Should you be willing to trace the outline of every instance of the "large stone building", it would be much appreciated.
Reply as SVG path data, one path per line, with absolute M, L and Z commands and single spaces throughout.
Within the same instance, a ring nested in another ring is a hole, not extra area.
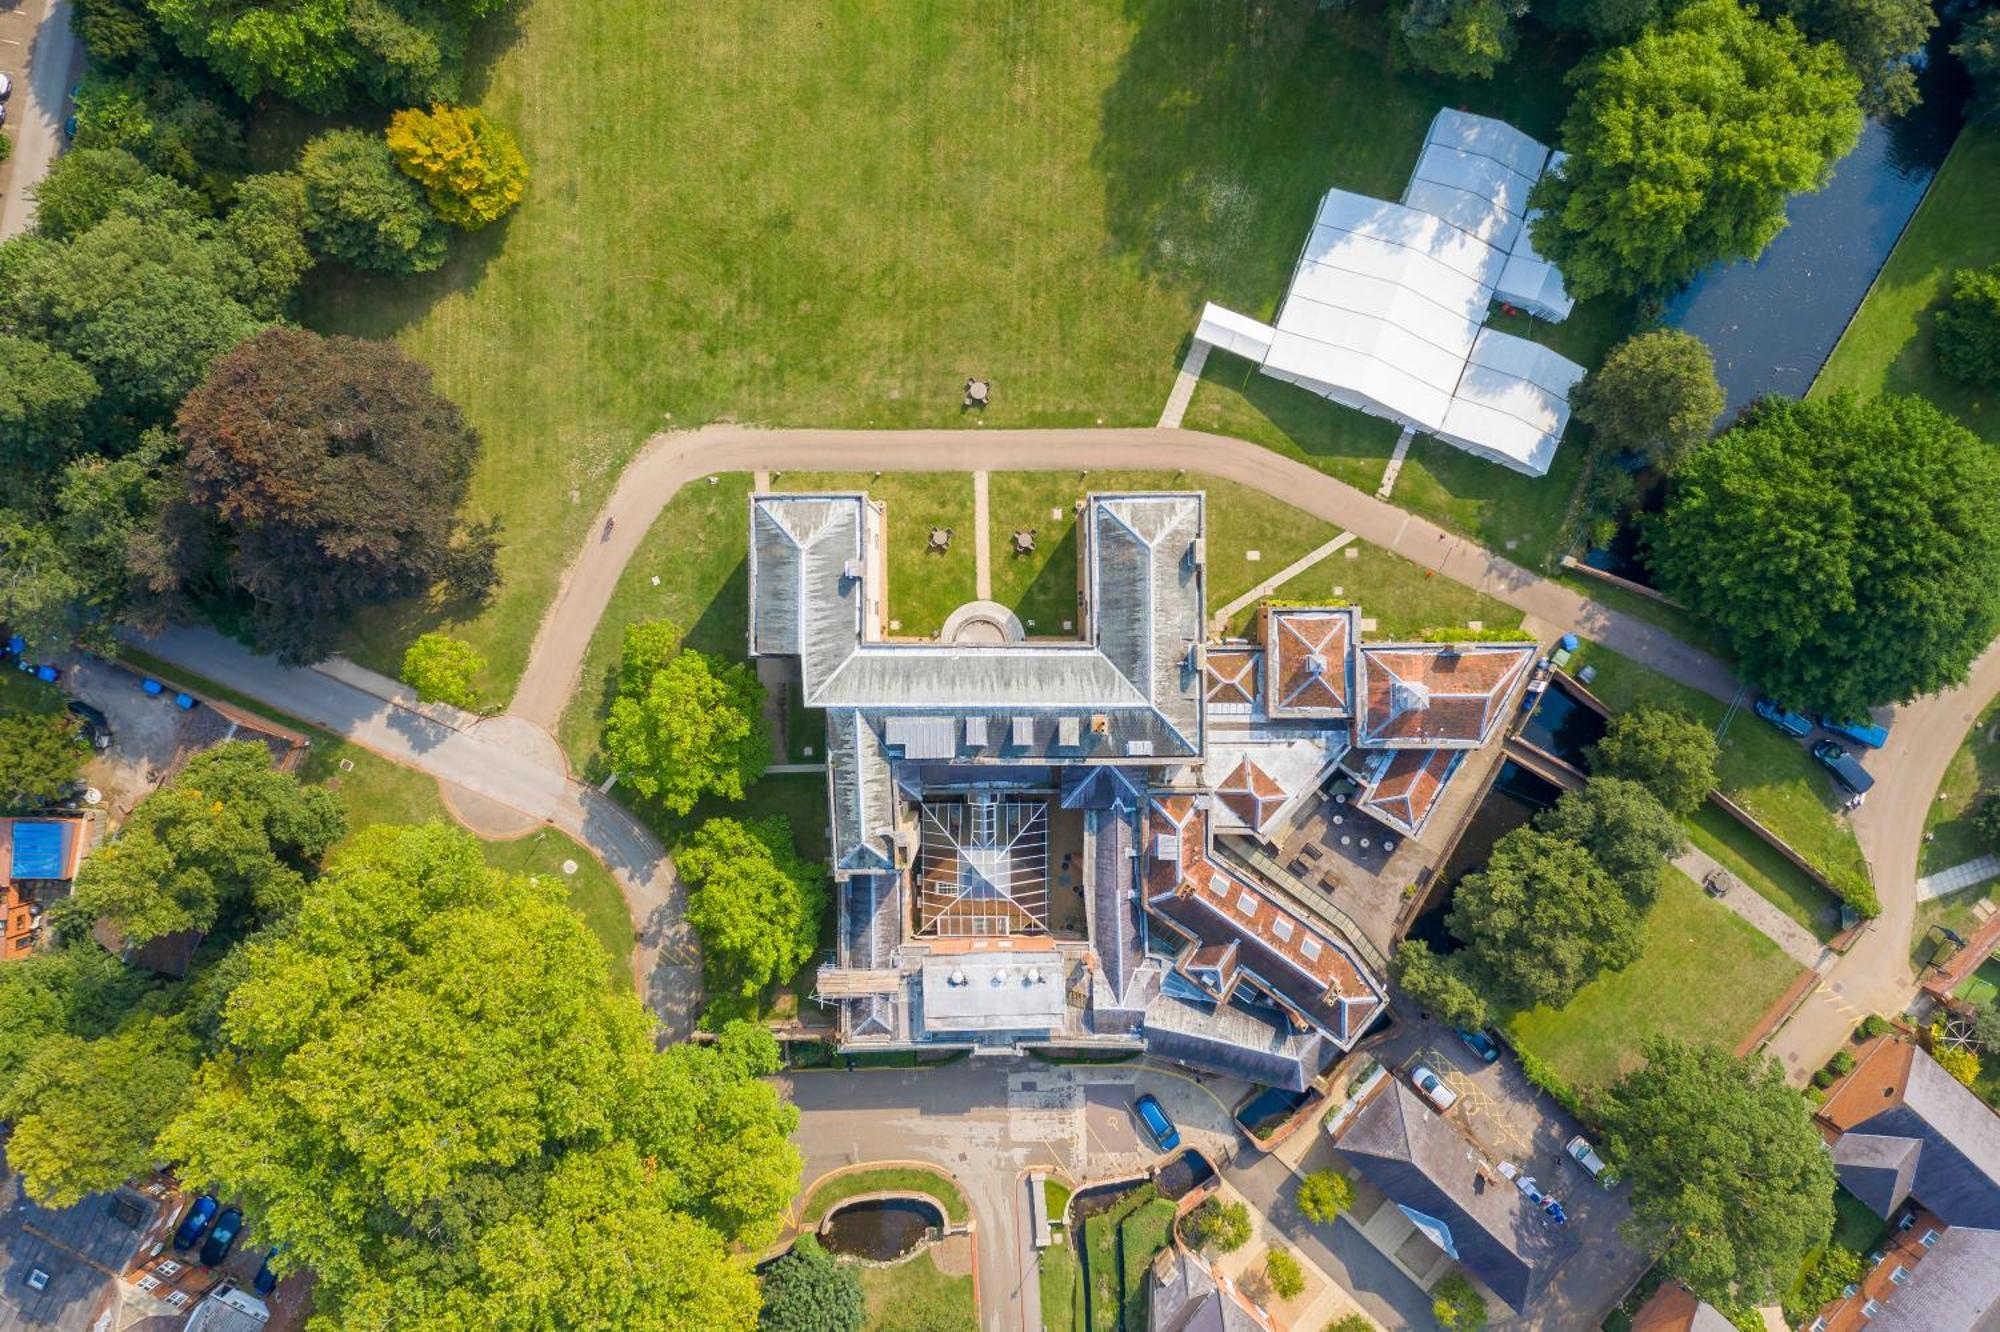
M 1341 772 L 1385 841 L 1420 829 L 1462 754 L 1491 738 L 1536 664 L 1534 643 L 1362 644 L 1353 607 L 1264 607 L 1254 640 L 1206 641 L 1204 497 L 1198 493 L 1099 494 L 1078 516 L 1079 631 L 1074 639 L 1028 639 L 1006 608 L 977 603 L 954 615 L 941 639 L 893 639 L 887 632 L 884 510 L 864 494 L 758 494 L 751 499 L 750 653 L 795 662 L 802 704 L 826 710 L 832 867 L 839 893 L 837 956 L 818 973 L 818 998 L 837 1005 L 846 1048 L 1081 1046 L 1136 1048 L 1269 1084 L 1301 1088 L 1362 1035 L 1386 1005 L 1381 978 L 1330 910 L 1261 876 L 1249 862 Z

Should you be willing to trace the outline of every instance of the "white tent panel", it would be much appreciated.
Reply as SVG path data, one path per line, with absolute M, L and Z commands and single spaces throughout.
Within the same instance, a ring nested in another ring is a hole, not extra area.
M 1552 264 L 1535 254 L 1532 247 L 1524 244 L 1510 257 L 1494 294 L 1496 299 L 1553 322 L 1565 320 L 1574 308 L 1574 300 L 1568 295 L 1559 270 Z
M 1379 316 L 1294 297 L 1288 304 L 1279 328 L 1279 337 L 1290 335 L 1309 342 L 1377 356 L 1448 396 L 1459 379 L 1467 352 L 1429 342 L 1415 332 Z
M 1531 180 L 1539 176 L 1549 157 L 1549 150 L 1538 141 L 1505 122 L 1444 107 L 1435 116 L 1426 138 L 1426 146 L 1435 143 L 1492 158 Z
M 1269 352 L 1275 331 L 1271 326 L 1211 302 L 1205 304 L 1200 321 L 1194 334 L 1195 340 L 1254 361 L 1262 361 Z
M 1450 402 L 1451 390 L 1427 381 L 1398 363 L 1375 352 L 1304 339 L 1281 329 L 1262 368 L 1264 372 L 1372 413 L 1424 428 L 1442 420 Z
M 1490 328 L 1481 334 L 1437 433 L 1439 438 L 1530 475 L 1539 476 L 1547 472 L 1570 416 L 1567 394 L 1584 369 L 1546 348 Z
M 1502 250 L 1514 244 L 1534 181 L 1498 161 L 1441 145 L 1432 145 L 1424 149 L 1403 199 L 1404 203 L 1437 216 Z
M 1491 288 L 1504 264 L 1504 252 L 1448 224 L 1436 216 L 1399 203 L 1373 199 L 1339 190 L 1330 190 L 1324 198 L 1305 252 L 1310 256 L 1343 243 L 1344 232 L 1392 245 L 1448 268 L 1466 278 Z
M 1389 279 L 1345 271 L 1316 264 L 1303 265 L 1280 318 L 1280 327 L 1304 329 L 1298 321 L 1306 316 L 1306 305 L 1324 306 L 1368 315 L 1396 324 L 1429 343 L 1446 350 L 1461 359 L 1469 353 L 1487 306 L 1483 288 L 1460 283 L 1459 301 L 1451 308 L 1436 302 L 1415 288 Z
M 1550 393 L 1565 396 L 1585 372 L 1583 368 L 1544 345 L 1496 329 L 1488 328 L 1481 331 L 1470 354 L 1470 365 L 1489 369 L 1534 383 Z

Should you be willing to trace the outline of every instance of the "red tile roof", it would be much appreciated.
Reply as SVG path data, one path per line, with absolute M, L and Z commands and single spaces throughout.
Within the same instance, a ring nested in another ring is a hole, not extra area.
M 1349 655 L 1355 641 L 1353 608 L 1267 606 L 1264 611 L 1264 637 L 1267 665 L 1267 712 L 1273 716 L 1345 717 L 1351 712 Z
M 1216 788 L 1217 797 L 1250 829 L 1261 832 L 1266 822 L 1285 802 L 1288 797 L 1284 789 L 1247 756 Z
M 1205 655 L 1206 701 L 1210 704 L 1255 704 L 1259 689 L 1259 669 L 1263 655 L 1262 649 L 1253 647 L 1218 646 L 1208 648 Z
M 1362 796 L 1361 809 L 1408 836 L 1416 836 L 1433 809 L 1464 751 L 1436 749 L 1406 749 L 1396 751 Z
M 1416 748 L 1435 747 L 1475 748 L 1484 742 L 1505 712 L 1510 696 L 1527 679 L 1538 650 L 1536 644 L 1450 643 L 1365 646 L 1359 652 L 1362 709 L 1355 742 L 1362 747 Z

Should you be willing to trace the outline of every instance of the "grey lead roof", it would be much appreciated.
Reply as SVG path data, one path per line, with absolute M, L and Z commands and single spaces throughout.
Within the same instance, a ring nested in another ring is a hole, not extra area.
M 1923 1259 L 1909 1268 L 1909 1280 L 1883 1301 L 1867 1324 L 1871 1332 L 1989 1332 L 2000 1325 L 2000 1231 L 1950 1225 Z
M 892 835 L 897 811 L 892 770 L 873 729 L 853 710 L 830 710 L 827 715 L 829 790 L 834 866 L 838 874 L 892 872 L 896 867 Z
M 1855 1136 L 1908 1139 L 1919 1144 L 1914 1171 L 1904 1190 L 1949 1225 L 2000 1229 L 2000 1119 L 1978 1096 L 1948 1075 L 1932 1057 L 1920 1050 L 1914 1052 L 1901 1099 L 1889 1109 L 1853 1125 L 1842 1139 Z M 1853 1172 L 1867 1188 L 1860 1170 L 1844 1164 L 1836 1151 L 1836 1164 L 1843 1176 Z M 1873 1207 L 1884 1190 L 1877 1188 L 1878 1198 L 1864 1198 Z M 1880 1172 L 1877 1181 L 1894 1172 Z M 1904 1200 L 1896 1196 L 1890 1208 Z
M 1301 1092 L 1318 1075 L 1328 1053 L 1316 1033 L 1299 1034 L 1260 1019 L 1232 1005 L 1201 1004 L 1162 993 L 1146 1009 L 1146 1039 L 1148 1052 L 1226 1076 Z

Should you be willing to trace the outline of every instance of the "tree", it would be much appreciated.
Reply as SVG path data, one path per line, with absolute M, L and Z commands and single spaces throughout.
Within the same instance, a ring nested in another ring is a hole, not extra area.
M 1625 778 L 1605 775 L 1593 777 L 1584 787 L 1567 792 L 1537 818 L 1537 827 L 1550 835 L 1583 846 L 1621 888 L 1641 915 L 1649 910 L 1657 895 L 1662 867 L 1686 850 L 1686 838 L 1682 825 L 1643 784 Z
M 1972 96 L 1968 111 L 1973 119 L 1990 122 L 2000 118 L 2000 8 L 1989 8 L 1977 16 L 1967 20 L 1962 28 L 1960 40 L 1950 50 L 1959 59 L 1972 83 Z
M 404 656 L 401 677 L 426 702 L 441 702 L 465 709 L 476 709 L 479 704 L 478 678 L 487 668 L 487 660 L 467 642 L 439 632 L 422 634 L 411 643 Z
M 766 1332 L 860 1332 L 865 1314 L 861 1282 L 853 1269 L 834 1260 L 811 1234 L 803 1235 L 786 1254 L 776 1261 L 762 1279 L 763 1304 L 758 1325 Z
M 84 420 L 97 394 L 97 383 L 77 359 L 35 341 L 0 334 L 0 456 L 9 466 L 41 472 L 59 465 L 83 447 L 82 431 Z
M 2000 264 L 1981 270 L 1959 270 L 1954 274 L 1951 296 L 1936 313 L 1934 331 L 1936 352 L 1941 366 L 1950 376 L 1973 385 L 2000 386 Z
M 1834 46 L 1809 44 L 1786 20 L 1767 25 L 1732 0 L 1693 0 L 1635 40 L 1582 63 L 1570 77 L 1578 88 L 1562 127 L 1565 167 L 1542 177 L 1531 199 L 1543 212 L 1532 234 L 1539 253 L 1560 265 L 1570 293 L 1578 298 L 1681 283 L 1717 259 L 1754 258 L 1783 227 L 1789 196 L 1819 188 L 1860 134 L 1859 84 Z
M 399 110 L 392 118 L 386 134 L 387 145 L 402 171 L 422 186 L 435 213 L 446 222 L 465 231 L 477 230 L 499 219 L 521 201 L 529 170 L 513 136 L 475 108 L 434 105 L 428 112 L 416 109 Z
M 1290 1300 L 1302 1293 L 1305 1287 L 1304 1270 L 1295 1255 L 1288 1249 L 1279 1245 L 1272 1245 L 1267 1252 L 1264 1271 L 1272 1291 L 1282 1300 Z
M 1224 1202 L 1212 1196 L 1189 1212 L 1182 1224 L 1185 1237 L 1190 1246 L 1198 1249 L 1211 1247 L 1220 1253 L 1235 1252 L 1248 1242 L 1251 1230 L 1247 1206 L 1240 1202 Z
M 1974 828 L 1987 846 L 1996 852 L 2000 852 L 2000 791 L 1988 793 L 1980 798 L 1974 813 Z
M 600 946 L 553 882 L 490 870 L 471 835 L 436 823 L 417 828 L 375 827 L 360 832 L 310 888 L 288 926 L 241 945 L 248 962 L 222 1007 L 222 1052 L 199 1073 L 193 1103 L 169 1125 L 160 1145 L 188 1181 L 213 1181 L 287 1240 L 292 1261 L 317 1273 L 317 1313 L 339 1326 L 715 1328 L 754 1327 L 759 1296 L 753 1275 L 727 1245 L 774 1233 L 779 1207 L 798 1188 L 798 1157 L 785 1141 L 797 1116 L 757 1074 L 776 1065 L 768 1033 L 726 1030 L 716 1046 L 655 1050 L 653 1026 L 634 996 L 609 990 Z M 752 1192 L 770 1212 L 721 1231 L 703 1215 L 727 1216 L 742 1201 L 737 1164 L 763 1182 Z
M 1789 706 L 1853 718 L 1880 703 L 1905 700 L 1955 684 L 2000 628 L 2000 463 L 1989 446 L 1922 398 L 1891 396 L 1868 400 L 1842 394 L 1805 402 L 1770 397 L 1750 420 L 1696 450 L 1678 473 L 1664 513 L 1650 534 L 1651 562 L 1662 588 L 1726 635 L 1744 677 Z
M 1989 1003 L 1975 1009 L 1972 1019 L 1974 1038 L 1981 1049 L 1990 1054 L 2000 1050 L 2000 1007 Z
M 148 50 L 131 63 L 104 58 L 92 47 L 92 69 L 75 94 L 73 149 L 119 149 L 129 153 L 145 167 L 199 192 L 213 208 L 229 203 L 248 164 L 243 111 L 216 98 L 199 72 L 185 68 L 170 50 L 163 54 Z M 85 10 L 104 8 L 95 0 L 73 10 L 72 27 L 93 26 Z M 122 75 L 109 72 L 123 63 L 128 71 Z
M 1468 1279 L 1458 1272 L 1451 1272 L 1431 1288 L 1433 1318 L 1446 1332 L 1477 1332 L 1486 1326 L 1489 1317 L 1487 1305 Z
M 788 819 L 776 816 L 747 823 L 728 818 L 708 819 L 677 857 L 679 871 L 693 886 L 688 896 L 687 919 L 701 940 L 704 962 L 713 988 L 747 998 L 790 976 L 811 958 L 828 898 L 822 871 L 796 854 Z
M 141 215 L 115 213 L 66 244 L 40 243 L 9 264 L 12 290 L 5 299 L 20 334 L 35 338 L 81 362 L 101 387 L 104 410 L 131 416 L 140 426 L 163 422 L 219 355 L 254 333 L 261 323 L 245 302 L 251 294 L 244 260 L 218 235 L 215 222 L 172 210 Z
M 666 620 L 636 623 L 627 629 L 622 650 L 619 689 L 611 705 L 605 732 L 606 748 L 622 779 L 677 814 L 687 814 L 705 793 L 737 801 L 770 763 L 770 738 L 763 718 L 764 690 L 746 664 L 721 660 L 680 646 L 681 630 Z
M 439 268 L 446 260 L 448 243 L 444 225 L 428 205 L 421 187 L 398 169 L 388 147 L 380 137 L 349 129 L 324 133 L 307 143 L 300 164 L 312 245 L 321 256 L 346 262 L 357 268 L 393 274 L 421 273 Z
M 1663 0 L 1558 0 L 1555 11 L 1557 24 L 1586 31 L 1600 44 L 1609 45 L 1628 42 L 1659 21 L 1667 7 Z
M 83 234 L 113 214 L 123 212 L 136 216 L 155 211 L 177 211 L 196 218 L 208 213 L 207 201 L 184 186 L 147 168 L 135 157 L 121 148 L 76 148 L 57 157 L 45 177 L 34 186 L 36 230 L 45 237 L 59 241 Z
M 1485 868 L 1462 879 L 1446 924 L 1468 947 L 1472 971 L 1489 981 L 1488 991 L 1508 1004 L 1561 1006 L 1602 971 L 1626 966 L 1638 956 L 1640 917 L 1622 890 L 1584 848 L 1526 826 L 1508 834 L 1496 844 Z
M 276 328 L 240 346 L 221 361 L 183 405 L 176 424 L 186 451 L 179 476 L 183 497 L 164 514 L 157 536 L 164 566 L 152 576 L 159 587 L 200 591 L 220 585 L 248 609 L 248 629 L 257 646 L 295 664 L 320 659 L 355 608 L 428 592 L 441 583 L 468 597 L 488 590 L 465 574 L 490 576 L 492 535 L 462 527 L 457 516 L 481 441 L 456 407 L 433 389 L 429 369 L 392 344 Z
M 246 303 L 259 318 L 277 319 L 300 281 L 313 264 L 306 238 L 308 215 L 303 179 L 294 173 L 276 173 L 248 176 L 237 185 L 234 205 L 223 222 L 225 234 L 249 272 L 244 286 Z
M 1608 1154 L 1630 1184 L 1633 1215 L 1628 1230 L 1634 1241 L 1659 1250 L 1665 1272 L 1686 1282 L 1701 1297 L 1715 1303 L 1763 1302 L 1790 1283 L 1807 1254 L 1827 1243 L 1833 1220 L 1834 1172 L 1803 1098 L 1789 1087 L 1776 1061 L 1735 1058 L 1722 1048 L 1655 1037 L 1642 1046 L 1646 1063 L 1609 1088 L 1600 1102 Z
M 1390 14 L 1397 53 L 1414 67 L 1450 76 L 1488 78 L 1513 55 L 1517 39 L 1512 22 L 1528 9 L 1523 0 L 1397 0 Z
M 1595 453 L 1610 461 L 1627 454 L 1663 471 L 1671 471 L 1686 454 L 1707 437 L 1726 400 L 1716 380 L 1712 355 L 1701 339 L 1677 329 L 1660 328 L 1634 335 L 1612 349 L 1598 369 L 1588 374 L 1571 393 L 1574 416 L 1592 427 Z
M 41 606 L 17 605 L 22 617 L 13 622 L 33 642 L 44 643 L 58 637 L 108 653 L 113 650 L 114 632 L 137 591 L 129 560 L 135 539 L 152 525 L 168 492 L 162 469 L 173 442 L 164 430 L 148 430 L 136 448 L 115 460 L 90 455 L 74 460 L 62 471 L 56 495 L 56 511 L 45 532 L 61 565 L 61 577 L 42 586 L 45 593 L 59 594 L 59 599 Z M 30 620 L 39 627 L 32 633 L 24 624 Z
M 1600 741 L 1586 754 L 1594 779 L 1626 779 L 1650 792 L 1671 815 L 1687 815 L 1700 808 L 1715 783 L 1719 747 L 1711 730 L 1682 712 L 1641 704 L 1611 718 Z M 1626 819 L 1638 819 L 1660 832 L 1656 823 L 1629 809 L 1629 792 L 1616 792 L 1591 799 L 1593 811 L 1608 818 L 1608 811 L 1596 801 L 1617 802 L 1627 805 Z
M 1945 1020 L 1941 1017 L 1934 1020 L 1929 1030 L 1929 1050 L 1936 1062 L 1953 1078 L 1969 1088 L 1978 1081 L 1981 1065 L 1978 1055 L 1973 1049 L 1951 1044 L 1947 1040 Z
M 1323 1332 L 1376 1332 L 1376 1324 L 1364 1315 L 1359 1313 L 1349 1313 L 1329 1322 Z
M 194 1072 L 194 1044 L 179 1023 L 155 1016 L 132 1024 L 116 1034 L 89 1041 L 70 1035 L 55 1035 L 40 1044 L 12 1080 L 0 1111 L 14 1127 L 7 1146 L 9 1165 L 21 1172 L 26 1193 L 45 1206 L 68 1207 L 92 1193 L 107 1191 L 159 1164 L 154 1144 L 162 1128 L 187 1099 Z
M 43 1045 L 60 1038 L 88 1042 L 113 1033 L 152 988 L 148 978 L 89 940 L 84 938 L 60 947 L 39 949 L 0 968 L 0 1105 L 12 1095 L 13 1084 Z
M 99 848 L 79 869 L 72 897 L 54 909 L 65 933 L 82 933 L 94 919 L 106 919 L 126 940 L 137 943 L 186 930 L 210 931 L 228 913 L 252 911 L 266 918 L 291 910 L 304 890 L 305 876 L 346 832 L 346 818 L 336 798 L 322 787 L 302 787 L 294 776 L 274 769 L 268 748 L 253 742 L 230 742 L 196 755 L 174 779 L 141 803 L 113 841 Z
M 1392 968 L 1396 982 L 1420 1008 L 1457 1027 L 1477 1031 L 1489 1024 L 1490 1016 L 1487 1004 L 1466 974 L 1463 965 L 1454 962 L 1453 957 L 1440 957 L 1432 953 L 1423 939 L 1404 939 L 1396 948 Z
M 1348 1179 L 1332 1169 L 1323 1169 L 1305 1175 L 1300 1181 L 1297 1192 L 1297 1204 L 1301 1213 L 1309 1220 L 1321 1224 L 1330 1224 L 1339 1214 L 1352 1206 L 1354 1199 L 1353 1187 Z
M 64 795 L 77 778 L 84 756 L 74 723 L 65 713 L 52 716 L 14 714 L 0 716 L 0 806 L 8 813 L 24 813 L 53 803 Z
M 1871 115 L 1885 118 L 1901 115 L 1921 102 L 1914 62 L 1938 20 L 1931 0 L 1777 0 L 1776 11 L 1789 17 L 1809 40 L 1830 42 L 1840 49 L 1861 86 L 1861 106 Z

